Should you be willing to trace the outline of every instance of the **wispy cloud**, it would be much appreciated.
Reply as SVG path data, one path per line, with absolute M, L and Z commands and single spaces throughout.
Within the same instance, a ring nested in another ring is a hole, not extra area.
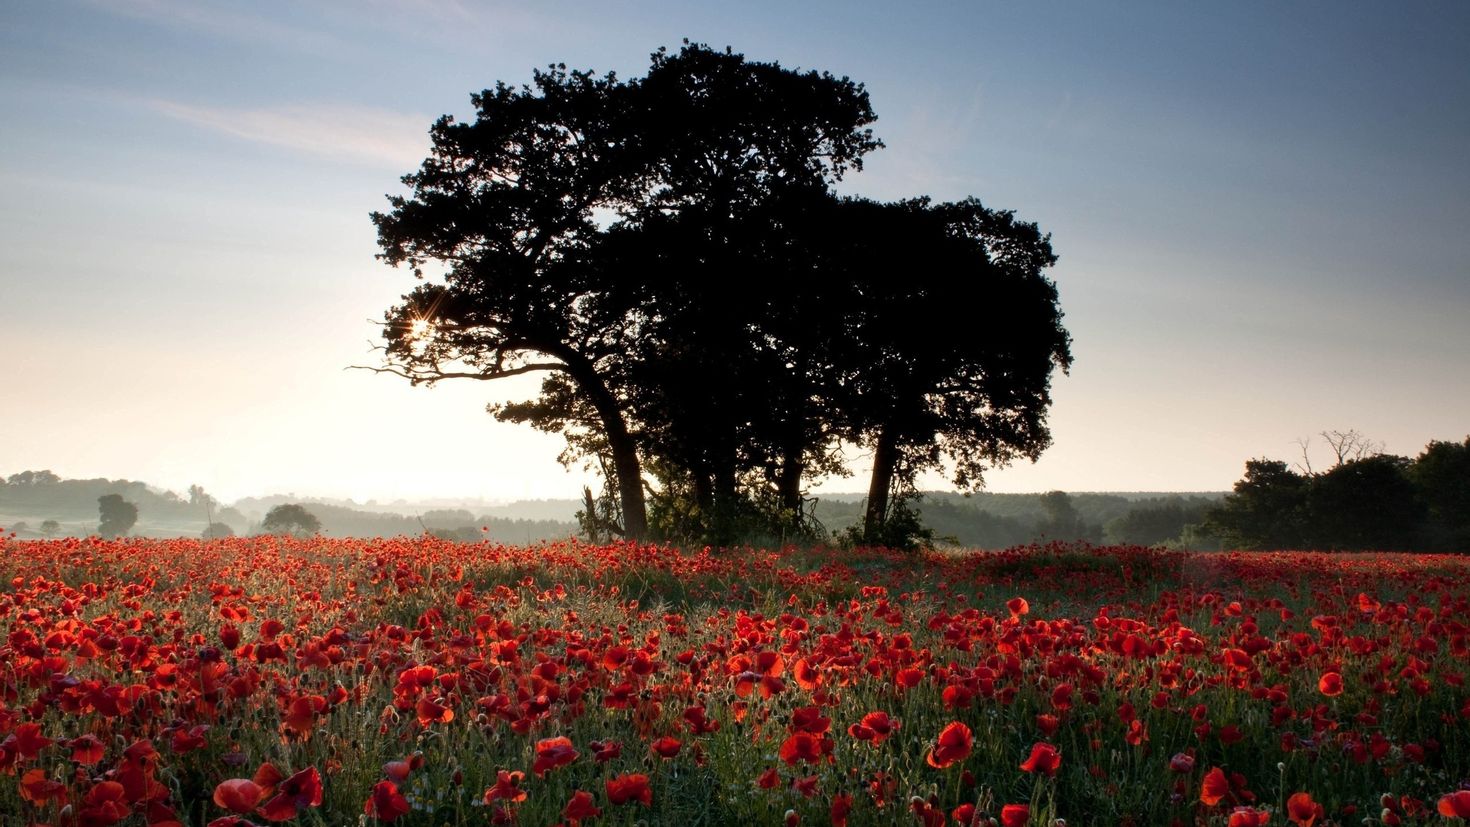
M 276 146 L 344 162 L 388 167 L 403 171 L 413 168 L 424 158 L 429 148 L 428 131 L 432 118 L 373 108 L 333 104 L 321 105 L 292 105 L 264 108 L 230 108 L 197 106 L 168 101 L 152 101 L 152 108 L 165 115 L 197 126 L 244 140 Z
M 184 28 L 238 41 L 253 43 L 269 43 L 318 53 L 338 45 L 337 39 L 327 31 L 302 28 L 240 10 L 248 5 L 231 7 L 203 0 L 84 0 L 90 5 L 100 10 L 170 28 Z

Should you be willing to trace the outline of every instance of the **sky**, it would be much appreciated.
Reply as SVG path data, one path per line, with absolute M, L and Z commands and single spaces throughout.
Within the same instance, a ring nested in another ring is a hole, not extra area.
M 547 63 L 641 77 L 653 50 L 689 39 L 795 68 L 825 70 L 866 84 L 884 144 L 840 189 L 878 199 L 977 197 L 1050 231 L 1075 367 L 1053 380 L 1052 445 L 1039 460 L 989 472 L 988 491 L 1228 490 L 1250 457 L 1299 458 L 1298 440 L 1327 429 L 1356 429 L 1395 453 L 1414 456 L 1432 439 L 1462 440 L 1470 431 L 1470 15 L 1469 3 L 1149 3 L 605 2 L 596 4 L 406 0 L 223 3 L 212 0 L 16 0 L 0 8 L 0 475 L 46 467 L 65 477 L 137 478 L 179 491 L 196 482 L 223 499 L 269 493 L 367 498 L 480 497 L 499 500 L 577 496 L 586 477 L 557 465 L 560 438 L 492 420 L 485 404 L 533 396 L 537 379 L 446 382 L 429 389 L 348 366 L 376 364 L 377 321 L 414 280 L 381 262 L 370 217 L 428 153 L 427 127 L 440 115 L 471 116 L 470 94 L 503 81 L 519 85 Z M 818 492 L 863 490 L 865 457 L 852 453 L 853 478 L 825 481 Z

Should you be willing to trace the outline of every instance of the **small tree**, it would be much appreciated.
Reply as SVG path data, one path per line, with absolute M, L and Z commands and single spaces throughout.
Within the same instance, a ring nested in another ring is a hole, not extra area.
M 99 535 L 109 538 L 125 535 L 137 522 L 138 510 L 136 505 L 123 499 L 120 494 L 108 494 L 99 497 L 100 523 L 98 527 Z
M 282 504 L 274 507 L 267 512 L 261 525 L 262 530 L 269 534 L 311 535 L 321 531 L 321 521 L 299 504 Z
M 220 522 L 211 522 L 206 529 L 202 532 L 201 536 L 204 540 L 230 538 L 234 536 L 234 531 L 228 524 Z
M 40 525 L 40 531 L 48 538 L 53 536 L 59 531 L 60 527 L 59 522 L 53 519 L 46 519 Z

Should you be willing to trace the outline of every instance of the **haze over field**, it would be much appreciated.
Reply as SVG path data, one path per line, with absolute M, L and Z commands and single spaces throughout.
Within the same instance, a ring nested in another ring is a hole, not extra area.
M 555 464 L 561 438 L 492 420 L 484 405 L 535 394 L 536 377 L 424 387 L 344 367 L 375 362 L 381 314 L 414 284 L 411 274 L 379 264 L 369 215 L 428 152 L 427 127 L 442 113 L 470 116 L 469 94 L 552 63 L 639 76 L 652 50 L 689 38 L 786 65 L 830 71 L 866 84 L 884 143 L 840 189 L 876 198 L 977 196 L 1051 232 L 1075 368 L 1054 382 L 1053 445 L 1040 460 L 987 474 L 990 491 L 1226 490 L 1251 456 L 1296 458 L 1295 439 L 1329 428 L 1358 428 L 1392 453 L 1414 456 L 1430 439 L 1460 440 L 1470 428 L 1470 245 L 1470 62 L 1463 60 L 1470 10 L 1465 4 L 1240 4 L 1191 10 L 1145 6 L 1024 7 L 826 3 L 695 8 L 673 3 L 603 6 L 391 0 L 355 5 L 126 0 L 6 5 L 0 21 L 0 350 L 9 356 L 0 408 L 0 472 L 48 468 L 65 477 L 128 477 L 180 490 L 195 482 L 227 501 L 270 490 L 366 499 L 481 497 L 494 500 L 576 497 L 586 479 Z M 865 457 L 852 453 L 853 479 L 830 481 L 824 491 L 862 488 Z

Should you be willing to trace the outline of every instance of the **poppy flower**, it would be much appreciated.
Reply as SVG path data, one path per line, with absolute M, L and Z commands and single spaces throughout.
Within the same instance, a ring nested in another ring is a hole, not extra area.
M 1030 821 L 1029 805 L 1023 804 L 1007 804 L 1002 807 L 1000 817 L 1002 827 L 1024 827 Z
M 1029 603 L 1023 597 L 1015 597 L 1010 599 L 1006 602 L 1006 606 L 1011 615 L 1016 618 L 1026 615 L 1029 611 Z
M 780 786 L 780 779 L 776 768 L 772 767 L 764 771 L 757 779 L 756 784 L 763 789 L 774 789 Z
M 1446 817 L 1466 819 L 1470 819 L 1470 791 L 1461 790 L 1439 798 L 1437 805 L 1437 812 Z
M 859 723 L 851 725 L 848 729 L 849 735 L 860 741 L 869 741 L 875 745 L 880 743 L 899 728 L 899 722 L 889 717 L 887 713 L 882 711 L 876 711 L 865 714 Z
M 374 786 L 369 798 L 365 803 L 363 812 L 368 816 L 386 822 L 391 822 L 412 811 L 410 805 L 392 781 L 383 780 Z
M 1020 769 L 1026 772 L 1040 772 L 1049 777 L 1054 777 L 1061 760 L 1060 754 L 1055 746 L 1044 742 L 1038 742 L 1033 745 L 1030 756 L 1020 765 Z
M 566 765 L 572 762 L 580 754 L 574 749 L 571 740 L 563 736 L 538 741 L 536 745 L 536 757 L 533 764 L 532 771 L 539 777 L 544 777 L 546 772 Z
M 602 814 L 602 810 L 595 806 L 593 797 L 590 793 L 581 790 L 575 791 L 562 812 L 562 816 L 573 824 L 579 824 L 581 820 L 595 817 Z
M 672 758 L 678 755 L 682 747 L 682 743 L 678 740 L 669 736 L 665 736 L 658 739 L 651 744 L 651 750 L 655 753 L 666 759 Z
M 492 804 L 498 800 L 510 803 L 516 803 L 526 800 L 527 794 L 521 786 L 524 776 L 524 772 L 498 770 L 496 784 L 485 791 L 483 799 L 486 804 Z
M 268 820 L 282 821 L 294 818 L 302 807 L 317 807 L 321 805 L 323 791 L 320 775 L 315 767 L 310 767 L 291 776 L 280 783 L 276 790 L 276 795 L 264 804 L 258 812 Z
M 829 812 L 829 823 L 834 827 L 847 827 L 847 820 L 852 808 L 853 802 L 852 795 L 845 793 L 839 793 L 833 797 Z
M 952 722 L 942 730 L 935 745 L 927 755 L 926 762 L 932 767 L 943 769 L 965 759 L 970 755 L 973 745 L 973 734 L 967 726 L 960 722 Z
M 1269 823 L 1271 812 L 1267 809 L 1258 809 L 1250 807 L 1237 807 L 1229 815 L 1228 827 L 1266 827 Z
M 973 827 L 976 813 L 976 807 L 974 803 L 967 802 L 955 808 L 951 813 L 953 820 L 963 827 Z
M 105 745 L 95 734 L 88 733 L 66 742 L 65 745 L 72 750 L 71 760 L 81 765 L 88 766 L 96 764 L 104 757 Z
M 801 761 L 819 763 L 823 758 L 832 754 L 834 745 L 830 737 L 803 732 L 796 732 L 786 739 L 779 751 L 780 759 L 791 766 Z
M 1200 801 L 1208 806 L 1215 806 L 1230 793 L 1230 783 L 1224 771 L 1218 767 L 1214 767 L 1207 772 L 1203 780 L 1200 795 Z
M 621 743 L 616 741 L 609 740 L 607 741 L 592 741 L 588 743 L 588 747 L 593 751 L 594 760 L 599 763 L 604 763 L 613 759 L 617 758 L 621 755 L 622 747 Z
M 652 804 L 652 792 L 647 775 L 637 773 L 620 775 L 605 782 L 606 793 L 610 802 L 615 805 L 619 805 L 633 801 L 638 801 L 646 807 Z
M 216 805 L 232 812 L 244 814 L 252 811 L 263 796 L 264 790 L 253 781 L 246 779 L 229 779 L 218 784 L 213 793 L 213 800 Z
M 44 807 L 51 799 L 65 800 L 66 794 L 66 786 L 58 781 L 51 780 L 45 769 L 35 768 L 26 772 L 19 783 L 19 791 L 21 798 L 34 804 L 38 807 Z
M 1288 798 L 1286 806 L 1288 817 L 1297 827 L 1312 827 L 1316 820 L 1325 816 L 1325 811 L 1321 804 L 1315 802 L 1307 792 L 1298 792 Z
M 1343 691 L 1343 680 L 1341 674 L 1335 671 L 1323 674 L 1320 678 L 1318 684 L 1319 691 L 1325 696 L 1330 697 L 1335 697 L 1341 695 Z

